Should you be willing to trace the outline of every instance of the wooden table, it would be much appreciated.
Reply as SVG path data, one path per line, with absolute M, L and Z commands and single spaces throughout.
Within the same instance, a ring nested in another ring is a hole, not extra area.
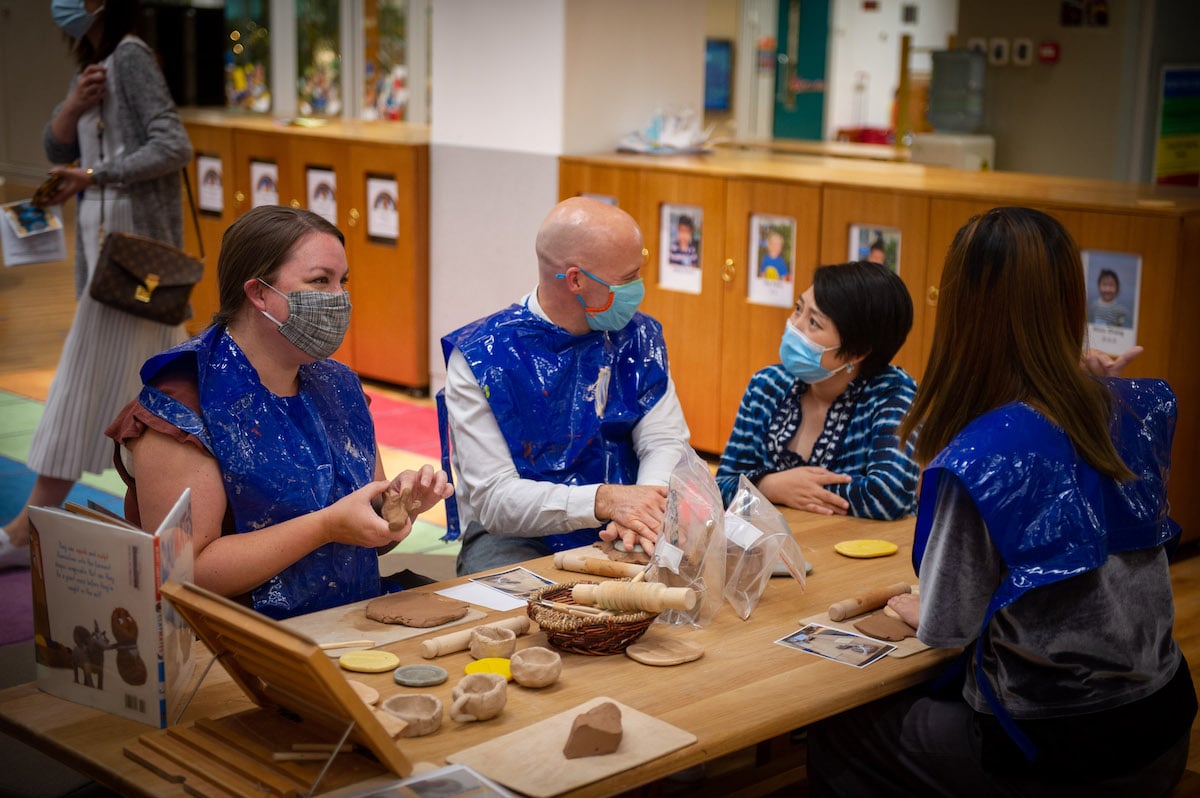
M 928 678 L 952 652 L 928 650 L 903 658 L 888 657 L 861 670 L 773 644 L 797 627 L 797 623 L 860 591 L 901 581 L 915 582 L 910 559 L 913 521 L 877 522 L 786 511 L 797 539 L 814 567 L 805 593 L 791 578 L 773 578 L 749 620 L 743 622 L 725 605 L 706 629 L 669 629 L 705 646 L 703 659 L 677 668 L 653 668 L 621 656 L 591 657 L 564 653 L 563 678 L 548 692 L 512 688 L 504 714 L 486 723 L 460 724 L 447 720 L 438 734 L 398 741 L 410 761 L 444 764 L 447 755 L 514 731 L 602 694 L 696 735 L 697 742 L 662 758 L 578 789 L 574 796 L 612 795 L 772 738 L 837 713 L 900 690 Z M 151 730 L 148 726 L 50 696 L 29 683 L 0 691 L 0 728 L 124 795 L 183 795 L 187 794 L 124 756 L 124 745 Z M 253 706 L 220 668 L 213 668 L 182 718 L 221 717 Z M 888 539 L 900 546 L 897 556 L 853 561 L 832 551 L 835 541 L 862 537 Z M 581 577 L 556 570 L 550 557 L 525 563 L 531 569 L 557 581 L 576 581 Z M 398 654 L 403 662 L 420 662 L 420 636 L 384 647 Z M 352 675 L 380 690 L 384 697 L 400 690 L 388 673 Z M 463 652 L 435 660 L 455 675 L 471 658 Z M 449 706 L 453 677 L 433 691 Z M 522 638 L 521 647 L 545 643 L 543 633 Z M 489 613 L 489 620 L 521 612 Z M 657 624 L 649 632 L 664 632 Z

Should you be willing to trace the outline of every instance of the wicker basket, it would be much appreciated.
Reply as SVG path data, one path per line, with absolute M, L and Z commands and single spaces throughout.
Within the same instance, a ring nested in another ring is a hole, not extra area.
M 549 585 L 534 592 L 527 607 L 527 614 L 546 634 L 549 643 L 556 648 L 570 652 L 588 655 L 601 655 L 620 654 L 643 635 L 658 614 L 642 611 L 625 612 L 594 619 L 582 617 L 539 605 L 534 602 L 541 600 L 573 605 L 572 588 L 581 581 Z

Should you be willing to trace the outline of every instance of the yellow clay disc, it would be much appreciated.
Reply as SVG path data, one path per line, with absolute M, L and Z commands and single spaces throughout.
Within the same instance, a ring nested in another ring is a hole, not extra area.
M 869 558 L 893 555 L 898 551 L 897 545 L 885 540 L 860 539 L 837 542 L 834 546 L 835 551 L 845 556 L 855 558 Z
M 368 673 L 377 673 L 394 670 L 400 663 L 399 657 L 390 652 L 379 650 L 362 650 L 360 651 L 350 651 L 340 656 L 338 660 L 340 667 L 346 670 Z
M 466 674 L 479 673 L 495 673 L 501 675 L 508 681 L 512 680 L 510 661 L 508 658 L 489 657 L 476 660 L 466 665 L 464 670 Z

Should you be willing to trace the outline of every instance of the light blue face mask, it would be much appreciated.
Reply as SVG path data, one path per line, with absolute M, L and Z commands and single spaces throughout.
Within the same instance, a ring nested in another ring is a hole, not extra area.
M 824 368 L 820 363 L 824 352 L 840 348 L 840 346 L 822 347 L 807 336 L 789 320 L 786 324 L 780 346 L 780 359 L 786 370 L 795 377 L 810 385 L 824 381 L 843 369 L 853 368 L 851 364 L 832 370 Z
M 53 17 L 56 25 L 72 38 L 78 39 L 86 35 L 94 24 L 99 13 L 104 10 L 102 5 L 95 13 L 90 13 L 86 10 L 83 0 L 52 0 L 51 8 Z
M 636 312 L 645 294 L 645 290 L 642 278 L 638 278 L 628 283 L 613 285 L 580 268 L 583 273 L 591 279 L 609 288 L 610 294 L 608 303 L 601 307 L 593 308 L 588 306 L 581 296 L 576 297 L 585 310 L 588 327 L 595 331 L 616 331 L 625 327 Z M 556 274 L 557 279 L 565 279 L 565 273 Z

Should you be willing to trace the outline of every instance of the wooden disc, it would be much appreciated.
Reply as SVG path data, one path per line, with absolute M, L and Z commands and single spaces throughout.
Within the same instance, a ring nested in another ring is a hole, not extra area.
M 347 680 L 349 684 L 366 704 L 373 705 L 379 700 L 380 695 L 378 690 L 360 681 L 354 680 Z
M 699 644 L 672 637 L 664 637 L 650 640 L 643 640 L 629 646 L 625 651 L 627 656 L 640 663 L 656 666 L 672 666 L 700 659 L 705 650 Z
M 836 552 L 845 556 L 855 558 L 870 558 L 893 555 L 898 551 L 897 545 L 885 540 L 860 539 L 837 542 L 833 547 Z
M 399 657 L 390 652 L 379 650 L 350 651 L 338 658 L 339 666 L 346 670 L 368 673 L 379 673 L 394 670 L 400 663 Z

